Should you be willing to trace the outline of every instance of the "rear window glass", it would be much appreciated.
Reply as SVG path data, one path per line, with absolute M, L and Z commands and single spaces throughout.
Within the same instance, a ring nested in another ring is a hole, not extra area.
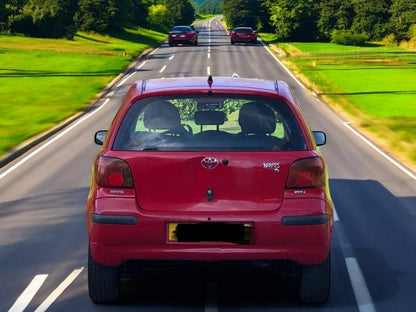
M 155 150 L 184 151 L 201 150 L 256 151 L 305 150 L 307 146 L 291 110 L 285 102 L 275 99 L 261 97 L 218 95 L 186 95 L 188 96 L 160 97 L 140 100 L 133 104 L 125 117 L 117 134 L 113 150 L 127 150 L 148 151 Z

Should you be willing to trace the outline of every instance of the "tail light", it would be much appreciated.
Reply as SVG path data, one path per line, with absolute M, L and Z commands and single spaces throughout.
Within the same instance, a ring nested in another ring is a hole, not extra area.
M 116 188 L 133 188 L 133 180 L 130 168 L 128 164 L 123 160 L 117 158 L 113 158 L 100 156 L 96 159 L 94 171 L 95 173 L 94 177 L 97 184 L 103 187 Z
M 288 176 L 286 184 L 287 189 L 313 188 L 321 187 L 325 182 L 325 170 L 323 160 L 319 157 L 312 158 L 307 158 L 298 160 L 293 163 L 289 169 Z

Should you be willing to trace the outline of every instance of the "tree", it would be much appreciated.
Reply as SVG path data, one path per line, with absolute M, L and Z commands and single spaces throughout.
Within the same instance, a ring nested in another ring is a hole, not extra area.
M 391 5 L 391 0 L 354 0 L 352 1 L 354 8 L 355 14 L 351 30 L 356 33 L 363 33 L 369 36 L 369 40 L 380 40 L 387 34 L 388 30 L 387 23 L 390 18 L 390 14 L 389 9 Z
M 169 27 L 176 25 L 190 25 L 195 19 L 195 10 L 190 0 L 165 0 L 163 3 L 168 10 L 170 19 Z
M 26 4 L 19 10 L 20 14 L 13 15 L 10 19 L 10 29 L 14 32 L 23 33 L 32 36 L 50 38 L 57 38 L 64 37 L 72 39 L 76 30 L 73 17 L 77 9 L 77 0 L 28 0 Z
M 318 18 L 318 7 L 313 0 L 268 0 L 263 4 L 269 9 L 271 23 L 274 27 L 276 32 L 281 39 L 287 39 L 305 41 L 311 41 L 316 39 L 317 33 L 317 27 L 316 22 Z
M 170 18 L 168 13 L 168 9 L 165 5 L 159 4 L 155 4 L 157 5 L 152 5 L 149 7 L 149 11 L 148 15 L 147 20 L 151 25 L 160 25 L 158 26 L 165 25 L 167 28 L 170 23 Z
M 413 0 L 393 0 L 390 9 L 391 17 L 389 27 L 390 25 L 390 30 L 395 36 L 396 40 L 401 41 L 405 39 L 411 39 L 410 28 L 412 25 L 416 25 L 416 2 Z
M 117 25 L 116 20 L 117 8 L 115 0 L 79 0 L 79 9 L 75 16 L 75 21 L 78 29 L 80 30 L 89 32 L 106 33 L 115 29 L 114 25 Z
M 354 11 L 353 6 L 350 0 L 327 0 L 319 2 L 319 17 L 317 23 L 319 34 L 320 39 L 329 40 L 331 39 L 331 35 L 334 30 L 349 30 L 351 27 L 354 15 Z
M 257 13 L 259 10 L 258 0 L 224 0 L 223 5 L 223 11 L 224 17 L 229 28 L 233 28 L 239 26 L 249 26 L 257 29 L 258 17 Z
M 204 14 L 222 14 L 222 0 L 207 0 L 203 2 L 198 6 L 198 12 Z

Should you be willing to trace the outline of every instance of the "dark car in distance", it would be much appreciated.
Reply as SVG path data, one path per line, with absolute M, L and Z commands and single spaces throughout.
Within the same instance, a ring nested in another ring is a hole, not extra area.
M 174 26 L 169 33 L 168 42 L 170 46 L 176 45 L 179 44 L 186 44 L 197 45 L 198 43 L 198 31 L 196 31 L 193 27 L 189 26 Z
M 230 38 L 231 44 L 240 43 L 253 43 L 253 44 L 257 43 L 257 35 L 255 31 L 250 27 L 235 27 L 230 33 Z
M 91 184 L 86 206 L 86 218 L 89 238 L 88 283 L 90 298 L 97 303 L 111 302 L 119 298 L 120 278 L 137 274 L 156 265 L 177 265 L 238 263 L 267 265 L 275 271 L 298 279 L 298 297 L 302 302 L 321 303 L 327 300 L 330 287 L 330 245 L 333 222 L 333 206 L 329 190 L 326 162 L 318 147 L 326 142 L 325 132 L 311 130 L 300 110 L 289 86 L 283 81 L 246 78 L 211 77 L 192 77 L 140 80 L 133 84 L 124 99 L 109 129 L 96 132 L 95 142 L 103 146 L 93 162 Z

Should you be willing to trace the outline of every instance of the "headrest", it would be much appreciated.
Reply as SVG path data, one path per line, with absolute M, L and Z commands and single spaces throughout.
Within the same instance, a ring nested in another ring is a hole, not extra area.
M 225 113 L 222 111 L 196 111 L 194 116 L 195 124 L 200 125 L 220 125 L 224 124 L 225 120 Z
M 149 129 L 173 129 L 179 127 L 181 123 L 179 111 L 174 105 L 166 101 L 161 101 L 157 102 L 149 103 L 146 107 L 144 111 L 144 126 Z
M 239 115 L 239 123 L 243 133 L 246 134 L 269 134 L 274 132 L 276 127 L 276 118 L 273 110 L 269 107 L 262 103 L 256 102 L 250 102 L 243 105 L 240 110 Z

